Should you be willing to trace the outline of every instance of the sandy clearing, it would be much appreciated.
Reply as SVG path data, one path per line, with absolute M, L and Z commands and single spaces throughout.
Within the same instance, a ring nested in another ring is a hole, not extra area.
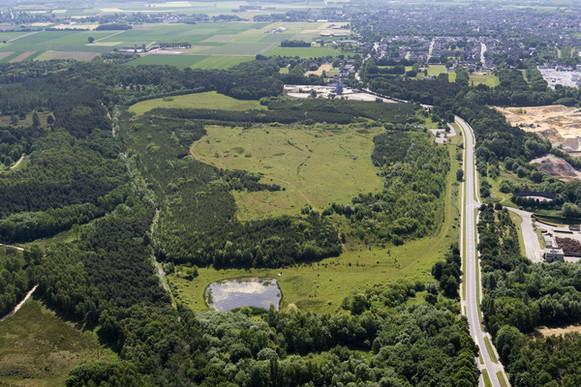
M 555 328 L 541 327 L 536 330 L 538 332 L 544 337 L 553 336 L 562 336 L 569 333 L 581 333 L 581 325 L 573 325 L 569 326 L 560 328 Z
M 564 150 L 571 152 L 577 152 L 581 151 L 581 109 L 562 105 L 548 105 L 542 106 L 507 108 L 496 107 L 513 126 L 520 126 L 523 130 L 537 133 L 548 139 L 554 146 L 562 146 Z
M 3 51 L 5 52 L 0 52 L 0 60 L 1 60 L 13 54 L 15 52 L 9 51 Z

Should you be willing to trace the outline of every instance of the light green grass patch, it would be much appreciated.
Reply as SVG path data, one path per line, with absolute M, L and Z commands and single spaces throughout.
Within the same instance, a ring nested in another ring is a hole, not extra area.
M 177 108 L 210 109 L 216 109 L 242 111 L 253 109 L 266 109 L 258 101 L 252 100 L 238 100 L 213 91 L 213 92 L 196 93 L 184 95 L 153 99 L 140 102 L 131 106 L 128 111 L 139 115 L 143 114 L 155 108 Z
M 266 52 L 266 55 L 273 56 L 299 57 L 302 58 L 311 58 L 331 56 L 337 56 L 342 54 L 342 51 L 338 49 L 330 47 L 282 47 L 278 46 Z
M 36 300 L 30 300 L 14 315 L 0 323 L 0 373 L 2 380 L 0 384 L 30 386 L 63 386 L 70 370 L 76 366 L 87 362 L 98 361 L 106 361 L 113 362 L 117 360 L 115 353 L 99 344 L 97 337 L 93 332 L 76 329 L 74 325 L 64 321 Z
M 499 86 L 500 82 L 497 76 L 491 73 L 471 73 L 469 77 L 470 85 L 473 86 L 477 86 L 481 84 L 485 85 L 489 87 L 494 87 Z
M 498 360 L 495 353 L 494 348 L 488 336 L 486 336 L 485 335 L 484 340 L 486 347 L 491 359 L 494 363 L 498 363 Z
M 441 74 L 445 74 L 447 73 L 449 78 L 449 82 L 455 82 L 456 78 L 456 74 L 455 71 L 448 71 L 445 65 L 438 65 L 430 64 L 427 71 L 427 75 L 431 77 L 436 77 Z
M 196 69 L 226 69 L 242 63 L 254 60 L 255 56 L 233 56 L 207 56 L 203 59 L 195 63 L 189 67 Z
M 130 64 L 135 66 L 140 65 L 170 65 L 175 66 L 179 68 L 186 68 L 190 67 L 203 60 L 206 59 L 206 56 L 200 55 L 160 55 L 153 54 L 141 56 L 137 59 L 130 62 Z
M 368 130 L 355 126 L 333 126 L 321 125 L 313 126 L 291 125 L 287 126 L 259 125 L 249 129 L 214 126 L 206 126 L 207 136 L 193 144 L 190 151 L 195 157 L 204 162 L 225 169 L 239 169 L 262 174 L 261 182 L 280 185 L 284 190 L 273 192 L 266 191 L 250 192 L 234 192 L 238 208 L 238 218 L 243 221 L 287 214 L 298 214 L 306 204 L 322 211 L 333 202 L 348 204 L 358 193 L 379 192 L 384 184 L 371 160 L 373 149 L 373 137 L 381 132 L 379 128 Z

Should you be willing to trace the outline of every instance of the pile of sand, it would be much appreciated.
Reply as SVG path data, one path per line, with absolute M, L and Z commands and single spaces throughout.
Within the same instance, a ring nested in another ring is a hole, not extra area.
M 577 171 L 572 165 L 565 160 L 553 155 L 549 155 L 532 160 L 531 163 L 537 165 L 539 170 L 548 174 L 556 178 L 563 180 L 581 180 L 581 172 Z

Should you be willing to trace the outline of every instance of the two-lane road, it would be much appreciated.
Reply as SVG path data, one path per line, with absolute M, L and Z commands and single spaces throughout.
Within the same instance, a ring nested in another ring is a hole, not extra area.
M 481 323 L 479 303 L 481 292 L 479 277 L 479 260 L 477 250 L 477 230 L 476 226 L 477 218 L 477 210 L 480 204 L 477 196 L 476 185 L 476 168 L 474 156 L 474 150 L 475 140 L 472 128 L 461 117 L 456 117 L 456 122 L 461 128 L 463 133 L 465 154 L 464 155 L 464 191 L 463 204 L 464 202 L 462 221 L 465 232 L 462 242 L 465 258 L 464 279 L 466 292 L 463 301 L 471 335 L 479 347 L 481 358 L 483 362 L 477 361 L 481 370 L 486 370 L 492 386 L 497 387 L 503 386 L 499 380 L 498 373 L 502 374 L 503 382 L 508 383 L 501 363 L 492 359 L 497 359 L 496 353 L 490 354 L 494 350 L 490 336 L 484 331 Z M 480 384 L 483 385 L 484 381 L 481 376 Z M 488 339 L 489 346 L 485 345 Z

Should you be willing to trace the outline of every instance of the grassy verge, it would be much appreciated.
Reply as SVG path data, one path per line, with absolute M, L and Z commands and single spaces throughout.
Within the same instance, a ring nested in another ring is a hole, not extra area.
M 498 370 L 497 374 L 496 374 L 500 384 L 503 387 L 509 387 L 509 385 L 505 377 L 505 375 L 503 372 L 499 371 Z
M 96 336 L 93 332 L 78 330 L 73 324 L 66 322 L 35 300 L 29 300 L 15 315 L 0 323 L 0 372 L 2 385 L 51 386 L 63 386 L 70 369 L 89 361 L 115 361 L 117 358 L 114 352 L 100 345 Z
M 494 348 L 490 340 L 486 335 L 484 338 L 485 344 L 489 353 L 491 359 L 494 363 L 498 363 L 498 360 L 495 353 Z
M 522 256 L 526 256 L 526 249 L 523 236 L 521 227 L 523 219 L 518 215 L 514 213 L 510 212 L 510 217 L 517 229 L 518 239 L 519 243 L 519 247 L 520 253 Z
M 492 383 L 490 379 L 489 375 L 486 369 L 484 369 L 483 368 L 482 373 L 484 384 L 485 387 L 492 387 Z

